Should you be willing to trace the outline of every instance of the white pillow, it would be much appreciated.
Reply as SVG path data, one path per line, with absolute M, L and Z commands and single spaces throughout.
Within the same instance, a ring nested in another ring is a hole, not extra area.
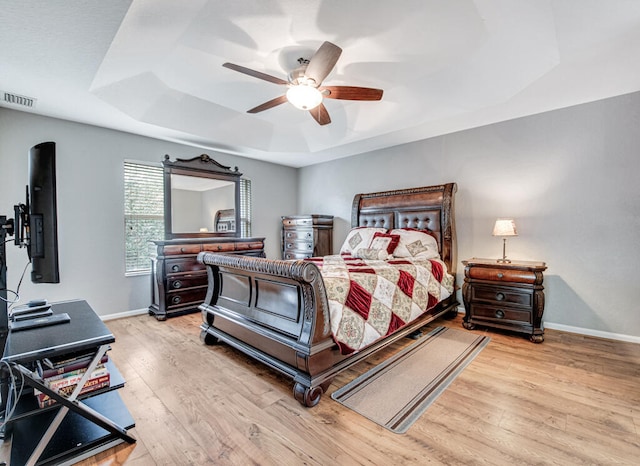
M 352 254 L 356 249 L 363 248 L 368 248 L 371 242 L 375 232 L 386 233 L 387 229 L 386 228 L 366 227 L 355 227 L 348 234 L 340 250 L 341 255 L 347 253 Z
M 388 233 L 399 235 L 400 240 L 392 255 L 397 258 L 409 258 L 425 260 L 439 258 L 440 256 L 436 239 L 427 233 L 421 231 L 410 229 L 393 229 Z

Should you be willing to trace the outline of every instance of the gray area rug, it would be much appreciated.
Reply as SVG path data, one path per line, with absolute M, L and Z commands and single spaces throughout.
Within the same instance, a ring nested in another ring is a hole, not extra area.
M 333 393 L 331 398 L 395 433 L 405 433 L 413 423 L 490 341 L 488 337 L 445 327 L 439 327 L 416 342 Z

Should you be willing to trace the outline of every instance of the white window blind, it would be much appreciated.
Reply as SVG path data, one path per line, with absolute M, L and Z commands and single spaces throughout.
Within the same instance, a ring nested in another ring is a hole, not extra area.
M 149 165 L 142 163 L 124 161 L 124 181 L 125 191 L 124 196 L 125 204 L 124 208 L 125 218 L 125 249 L 126 253 L 125 268 L 125 274 L 131 274 L 149 272 L 151 267 L 150 258 L 150 241 L 164 239 L 164 205 L 163 170 L 162 166 Z
M 240 237 L 251 237 L 251 181 L 247 179 L 240 179 L 240 220 L 241 222 Z

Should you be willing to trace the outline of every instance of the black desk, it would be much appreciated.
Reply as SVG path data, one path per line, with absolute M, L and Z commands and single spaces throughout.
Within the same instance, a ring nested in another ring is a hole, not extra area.
M 39 359 L 55 357 L 78 351 L 95 351 L 94 359 L 85 374 L 87 378 L 115 338 L 85 301 L 70 301 L 52 304 L 53 313 L 68 313 L 71 319 L 69 323 L 9 333 L 2 359 L 3 366 L 9 365 L 17 381 L 24 377 L 25 384 L 43 391 L 58 402 L 52 407 L 40 409 L 34 406 L 34 397 L 26 395 L 17 400 L 8 399 L 6 412 L 12 414 L 7 423 L 12 434 L 11 464 L 57 464 L 90 456 L 124 441 L 132 443 L 136 440 L 126 431 L 136 425 L 115 390 L 124 385 L 124 380 L 112 364 L 110 368 L 111 383 L 109 388 L 84 395 L 86 401 L 77 400 L 79 391 L 86 380 L 82 380 L 72 395 L 66 398 L 45 386 L 40 377 L 29 369 L 31 363 Z

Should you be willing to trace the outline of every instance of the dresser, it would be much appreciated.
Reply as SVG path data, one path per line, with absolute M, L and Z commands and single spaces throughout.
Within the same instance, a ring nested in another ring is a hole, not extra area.
M 149 314 L 154 316 L 159 320 L 165 320 L 169 317 L 198 311 L 198 307 L 205 299 L 208 283 L 206 267 L 197 261 L 197 255 L 202 251 L 249 255 L 260 257 L 264 257 L 264 238 L 250 238 L 219 237 L 215 238 L 194 238 L 154 241 L 152 246 L 151 303 L 149 307 Z
M 318 257 L 333 254 L 333 216 L 323 215 L 301 215 L 297 216 L 286 216 L 282 217 L 282 256 L 284 260 L 293 259 L 303 259 L 311 257 Z
M 542 319 L 545 301 L 543 282 L 543 273 L 546 269 L 546 264 L 542 262 L 525 261 L 499 262 L 494 259 L 480 259 L 474 258 L 462 262 L 465 266 L 465 277 L 462 289 L 465 312 L 463 326 L 468 329 L 473 329 L 477 325 L 499 328 L 528 334 L 531 341 L 537 343 L 544 341 L 544 331 L 542 327 Z

